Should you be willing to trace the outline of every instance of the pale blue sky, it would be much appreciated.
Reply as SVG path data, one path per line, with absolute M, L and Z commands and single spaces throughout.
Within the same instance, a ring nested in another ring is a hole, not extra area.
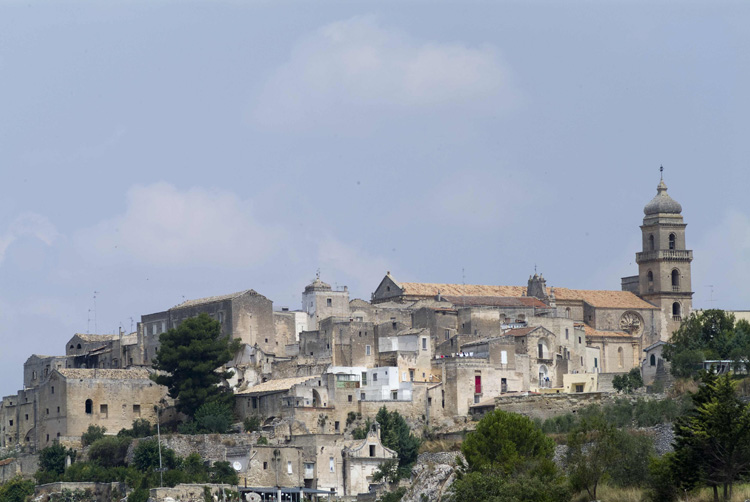
M 683 205 L 689 248 L 694 249 L 693 282 L 696 306 L 750 309 L 750 205 L 747 201 L 750 145 L 750 7 L 747 3 L 625 2 L 320 2 L 7 2 L 0 5 L 0 393 L 9 395 L 22 385 L 22 363 L 31 353 L 60 354 L 72 333 L 93 331 L 93 292 L 97 290 L 96 323 L 99 333 L 127 329 L 141 314 L 167 309 L 184 299 L 254 288 L 280 306 L 297 307 L 302 289 L 319 268 L 324 281 L 349 286 L 353 296 L 367 299 L 387 270 L 403 281 L 524 284 L 536 264 L 552 286 L 618 290 L 621 276 L 635 274 L 643 206 L 654 196 L 662 163 L 670 194 Z

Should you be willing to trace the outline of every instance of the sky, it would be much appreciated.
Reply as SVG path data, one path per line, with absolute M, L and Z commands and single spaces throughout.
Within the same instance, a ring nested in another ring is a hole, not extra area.
M 750 140 L 750 5 L 746 2 L 450 2 L 398 1 L 34 2 L 9 0 L 0 4 L 0 391 L 9 396 L 22 386 L 22 363 L 32 354 L 61 354 L 73 333 L 132 331 L 142 314 L 165 310 L 185 300 L 253 288 L 281 307 L 299 308 L 303 287 L 317 276 L 336 287 L 349 286 L 352 298 L 368 299 L 388 270 L 399 281 L 523 285 L 535 269 L 544 274 L 548 285 L 581 289 L 620 289 L 620 277 L 636 274 L 643 206 L 656 194 L 660 164 L 671 196 L 682 204 L 692 261 L 694 307 L 750 310 Z

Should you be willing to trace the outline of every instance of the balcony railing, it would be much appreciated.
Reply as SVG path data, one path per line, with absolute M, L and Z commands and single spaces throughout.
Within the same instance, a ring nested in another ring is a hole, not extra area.
M 673 320 L 676 321 L 681 321 L 682 319 L 681 315 L 673 315 Z
M 691 261 L 693 257 L 691 250 L 657 250 L 653 251 L 640 252 L 636 253 L 636 263 L 658 260 L 681 261 Z
M 672 287 L 672 291 L 674 292 L 678 292 L 680 291 L 680 287 L 678 286 L 673 285 Z

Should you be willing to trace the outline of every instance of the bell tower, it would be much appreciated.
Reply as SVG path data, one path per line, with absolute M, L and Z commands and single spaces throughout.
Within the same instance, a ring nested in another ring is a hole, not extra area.
M 681 321 L 689 315 L 692 309 L 691 264 L 693 256 L 692 250 L 686 250 L 685 235 L 685 224 L 681 214 L 682 206 L 668 195 L 667 188 L 662 177 L 657 187 L 657 194 L 644 208 L 644 219 L 641 227 L 643 244 L 641 252 L 636 253 L 636 261 L 639 267 L 639 296 L 661 309 L 661 321 L 656 323 L 661 341 L 668 341 L 671 335 L 680 325 Z

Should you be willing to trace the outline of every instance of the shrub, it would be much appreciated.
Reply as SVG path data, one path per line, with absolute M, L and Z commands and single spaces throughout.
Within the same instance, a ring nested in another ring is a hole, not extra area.
M 94 442 L 91 446 L 88 453 L 89 460 L 103 467 L 108 467 L 125 466 L 125 459 L 131 440 L 129 437 L 122 437 L 111 436 L 104 437 Z
M 150 472 L 159 467 L 159 447 L 156 439 L 153 439 L 140 442 L 134 449 L 133 465 L 141 472 Z M 162 462 L 163 466 L 169 469 L 173 469 L 177 467 L 178 463 L 178 459 L 174 450 L 164 447 L 161 449 L 162 455 Z
M 260 430 L 261 422 L 260 417 L 256 415 L 251 415 L 253 416 L 246 417 L 243 423 L 243 427 L 246 432 L 254 432 Z
M 140 488 L 133 491 L 127 498 L 127 502 L 147 502 L 149 498 L 150 494 L 148 489 Z
M 106 431 L 105 427 L 94 425 L 89 425 L 87 431 L 82 434 L 81 439 L 82 444 L 84 447 L 93 444 L 95 441 L 104 437 Z
M 347 414 L 346 425 L 347 427 L 351 425 L 357 418 L 357 414 L 355 412 L 351 411 Z
M 229 405 L 218 402 L 210 402 L 200 406 L 195 413 L 194 419 L 199 433 L 226 433 L 232 423 L 233 417 L 232 409 Z
M 32 480 L 24 479 L 19 476 L 18 475 L 0 486 L 0 500 L 7 502 L 24 502 L 31 495 L 33 495 L 35 483 Z
M 139 438 L 146 437 L 156 434 L 154 429 L 148 420 L 144 419 L 137 419 L 133 421 L 131 429 L 121 429 L 117 435 L 123 437 Z

